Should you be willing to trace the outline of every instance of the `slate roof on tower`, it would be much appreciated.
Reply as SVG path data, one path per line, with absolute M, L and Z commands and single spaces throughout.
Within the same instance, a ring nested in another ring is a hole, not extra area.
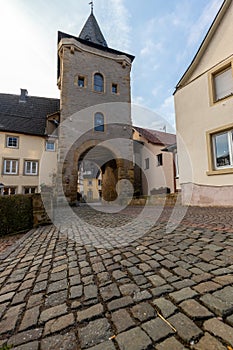
M 102 33 L 95 17 L 92 11 L 86 22 L 83 28 L 80 33 L 79 37 L 65 33 L 64 32 L 58 31 L 58 44 L 59 44 L 61 40 L 66 38 L 70 39 L 74 39 L 79 42 L 88 46 L 90 46 L 99 49 L 99 50 L 108 52 L 117 55 L 123 55 L 127 56 L 130 60 L 132 63 L 135 57 L 135 56 L 132 55 L 124 52 L 113 49 L 108 47 L 107 43 Z M 58 54 L 57 76 L 59 79 L 60 73 L 60 58 Z
M 86 22 L 79 36 L 79 38 L 84 40 L 89 41 L 96 44 L 104 46 L 104 47 L 108 47 L 107 43 L 102 33 L 95 17 L 93 13 L 91 13 Z

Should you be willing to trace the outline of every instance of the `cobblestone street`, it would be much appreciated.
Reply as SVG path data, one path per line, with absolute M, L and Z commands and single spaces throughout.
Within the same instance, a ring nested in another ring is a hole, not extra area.
M 56 226 L 50 225 L 31 230 L 13 245 L 2 252 L 0 256 L 0 347 L 7 344 L 16 350 L 144 350 L 179 350 L 184 349 L 207 350 L 232 350 L 233 346 L 233 217 L 231 208 L 189 208 L 181 221 L 182 207 L 172 208 L 150 207 L 150 214 L 153 214 L 154 222 L 152 226 L 151 215 L 140 217 L 141 208 L 129 207 L 118 213 L 108 213 L 83 206 L 71 210 L 76 220 L 69 217 L 70 213 L 56 213 Z M 169 218 L 174 224 L 172 233 L 167 229 Z

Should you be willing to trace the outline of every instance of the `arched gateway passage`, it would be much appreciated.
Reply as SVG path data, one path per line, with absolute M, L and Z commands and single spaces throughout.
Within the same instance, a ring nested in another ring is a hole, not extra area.
M 132 163 L 121 158 L 118 158 L 112 150 L 106 147 L 99 145 L 99 140 L 89 140 L 76 147 L 72 147 L 68 153 L 63 166 L 63 190 L 69 202 L 75 202 L 77 196 L 79 168 L 78 165 L 82 162 L 87 162 L 91 165 L 92 164 L 98 169 L 92 172 L 97 176 L 99 170 L 101 173 L 101 180 L 102 184 L 101 189 L 101 196 L 104 201 L 115 201 L 118 196 L 118 182 L 123 179 L 129 179 L 132 183 L 133 176 Z

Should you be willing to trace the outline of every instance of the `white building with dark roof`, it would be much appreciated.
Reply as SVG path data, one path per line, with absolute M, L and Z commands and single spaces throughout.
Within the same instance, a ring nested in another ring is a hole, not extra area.
M 57 139 L 55 131 L 59 122 L 59 115 L 60 103 L 59 99 L 29 96 L 26 89 L 21 89 L 21 95 L 6 94 L 0 93 L 0 154 L 0 190 L 2 194 L 23 194 L 39 192 L 41 185 L 51 186 L 57 166 Z M 53 137 L 49 136 L 54 133 Z M 43 164 L 41 161 L 43 157 Z

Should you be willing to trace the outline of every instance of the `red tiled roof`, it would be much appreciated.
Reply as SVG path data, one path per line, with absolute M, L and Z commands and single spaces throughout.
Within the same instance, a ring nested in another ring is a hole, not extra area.
M 176 135 L 169 133 L 164 132 L 150 129 L 147 129 L 139 127 L 134 126 L 134 129 L 142 136 L 150 142 L 154 144 L 158 144 L 166 146 L 176 143 Z

